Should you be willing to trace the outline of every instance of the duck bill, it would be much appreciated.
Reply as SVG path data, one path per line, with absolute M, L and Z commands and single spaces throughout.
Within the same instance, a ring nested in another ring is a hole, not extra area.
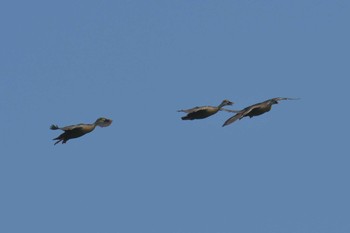
M 103 127 L 107 127 L 107 126 L 111 125 L 112 121 L 111 119 L 105 119 L 103 125 Z

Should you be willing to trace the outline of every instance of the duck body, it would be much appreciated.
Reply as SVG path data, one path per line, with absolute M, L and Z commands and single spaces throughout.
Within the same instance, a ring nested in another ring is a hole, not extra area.
M 224 106 L 231 105 L 234 103 L 228 100 L 223 100 L 221 104 L 218 106 L 217 107 L 213 106 L 207 106 L 195 107 L 190 109 L 182 110 L 178 110 L 178 112 L 183 112 L 187 113 L 187 115 L 180 118 L 183 120 L 189 120 L 202 119 L 206 118 L 215 114 L 219 111 L 222 110 L 226 110 L 221 108 Z
M 206 118 L 212 115 L 213 115 L 219 111 L 220 110 L 216 107 L 210 106 L 201 106 L 203 107 L 198 107 L 191 109 L 193 111 L 189 112 L 186 116 L 181 117 L 182 120 L 187 120 L 202 119 Z
M 93 131 L 96 127 L 96 126 L 105 127 L 109 126 L 112 122 L 112 120 L 105 118 L 99 118 L 92 124 L 82 124 L 72 125 L 64 127 L 61 128 L 56 125 L 51 125 L 50 130 L 55 130 L 59 129 L 65 131 L 57 137 L 52 140 L 57 140 L 54 145 L 55 145 L 60 142 L 62 142 L 62 144 L 66 143 L 67 141 L 71 139 L 80 137 L 84 135 Z
M 248 110 L 250 109 L 247 109 L 248 111 L 246 115 L 242 117 L 249 117 L 251 118 L 255 116 L 258 116 L 270 111 L 272 109 L 272 105 L 268 104 L 262 104 L 264 105 L 259 105 L 251 109 L 251 111 Z
M 58 140 L 55 144 L 55 145 L 61 141 L 62 141 L 62 144 L 66 143 L 69 139 L 77 138 L 82 136 L 93 131 L 95 129 L 95 125 L 91 124 L 80 124 L 76 125 L 68 126 L 61 128 L 56 127 L 58 126 L 51 126 L 52 131 L 53 130 L 60 129 L 64 131 L 62 134 L 52 140 Z
M 295 98 L 276 97 L 265 101 L 260 103 L 255 104 L 247 107 L 242 110 L 239 111 L 233 116 L 224 122 L 223 127 L 232 123 L 245 117 L 249 117 L 251 118 L 255 116 L 258 116 L 270 111 L 272 109 L 272 105 L 277 104 L 278 104 L 278 101 L 283 100 L 295 100 Z

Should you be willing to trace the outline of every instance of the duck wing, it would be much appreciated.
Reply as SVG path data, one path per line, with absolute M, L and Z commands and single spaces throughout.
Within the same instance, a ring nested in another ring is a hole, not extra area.
M 68 131 L 79 131 L 83 129 L 85 124 L 76 124 L 78 125 L 73 125 L 67 126 L 60 128 L 61 130 Z
M 197 106 L 195 107 L 190 109 L 186 109 L 178 110 L 178 112 L 192 113 L 200 111 L 207 110 L 212 108 L 216 108 L 215 107 L 209 106 Z
M 236 121 L 236 120 L 241 119 L 252 111 L 253 109 L 260 108 L 262 103 L 257 103 L 259 104 L 255 104 L 251 106 L 244 108 L 243 110 L 237 111 L 237 114 L 226 120 L 224 124 L 222 125 L 225 126 L 231 124 Z
M 298 100 L 301 98 L 295 98 L 281 97 L 275 97 L 277 98 L 273 98 L 269 100 L 274 100 L 278 101 L 283 100 Z
M 241 111 L 242 110 L 234 110 L 223 108 L 221 108 L 220 111 L 224 111 L 233 113 L 237 113 Z

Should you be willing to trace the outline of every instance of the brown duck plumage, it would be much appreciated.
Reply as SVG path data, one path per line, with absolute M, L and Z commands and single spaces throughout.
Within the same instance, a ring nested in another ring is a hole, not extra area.
M 248 116 L 251 118 L 265 113 L 270 111 L 272 107 L 273 104 L 278 104 L 278 101 L 283 100 L 295 100 L 295 98 L 288 98 L 276 97 L 278 98 L 273 98 L 260 103 L 255 104 L 247 107 L 242 110 L 239 111 L 233 116 L 227 120 L 226 121 L 223 125 L 224 126 L 228 125 L 234 122 L 239 119 L 239 120 L 243 118 Z
M 216 113 L 221 110 L 230 111 L 222 108 L 224 106 L 231 105 L 234 103 L 228 100 L 223 100 L 221 104 L 218 106 L 207 106 L 195 107 L 190 109 L 182 110 L 178 110 L 178 112 L 184 112 L 188 114 L 180 119 L 185 120 L 190 120 L 207 118 L 208 117 L 215 114 Z
M 88 133 L 92 132 L 95 128 L 96 126 L 105 127 L 109 126 L 112 122 L 112 120 L 111 119 L 103 118 L 99 118 L 92 124 L 82 124 L 72 125 L 64 127 L 61 128 L 56 125 L 51 125 L 50 130 L 55 130 L 59 129 L 64 131 L 65 132 L 52 140 L 57 140 L 54 145 L 55 145 L 60 142 L 62 142 L 62 144 L 66 143 L 67 141 L 71 139 L 80 137 Z

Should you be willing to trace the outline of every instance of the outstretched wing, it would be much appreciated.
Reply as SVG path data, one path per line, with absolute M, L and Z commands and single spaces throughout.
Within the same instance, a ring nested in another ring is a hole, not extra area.
M 224 111 L 233 113 L 237 113 L 241 111 L 242 110 L 234 110 L 222 108 L 221 107 L 220 111 Z
M 277 98 L 273 98 L 267 101 L 273 100 L 277 101 L 284 100 L 298 100 L 301 98 L 295 98 L 281 97 L 275 97 Z
M 255 104 L 247 107 L 242 110 L 238 111 L 236 115 L 233 116 L 227 120 L 225 122 L 223 125 L 224 126 L 228 125 L 234 122 L 239 119 L 241 119 L 252 111 L 253 109 L 258 108 L 259 108 L 262 103 L 257 103 L 259 104 Z M 233 109 L 232 111 L 234 111 Z
M 211 108 L 211 106 L 197 106 L 195 107 L 190 109 L 178 110 L 178 112 L 192 113 L 208 109 L 209 108 Z
M 243 114 L 243 112 L 240 112 L 235 115 L 226 120 L 222 126 L 223 126 L 223 127 L 232 123 L 241 118 Z
M 68 131 L 79 131 L 83 129 L 83 125 L 85 124 L 76 124 L 78 125 L 73 125 L 67 126 L 60 128 L 61 130 Z

